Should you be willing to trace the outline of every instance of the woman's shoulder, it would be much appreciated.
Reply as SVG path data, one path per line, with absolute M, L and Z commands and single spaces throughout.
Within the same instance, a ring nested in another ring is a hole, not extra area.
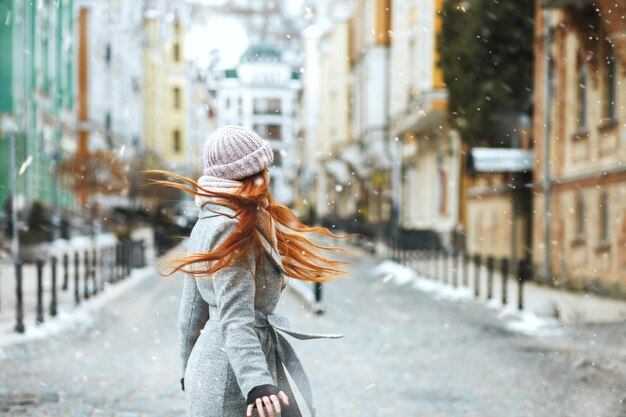
M 213 246 L 217 241 L 222 239 L 237 228 L 239 221 L 235 216 L 235 211 L 227 207 L 214 204 L 210 204 L 210 208 L 208 203 L 202 208 L 197 221 L 193 229 L 190 237 L 191 241 L 202 241 L 205 247 Z

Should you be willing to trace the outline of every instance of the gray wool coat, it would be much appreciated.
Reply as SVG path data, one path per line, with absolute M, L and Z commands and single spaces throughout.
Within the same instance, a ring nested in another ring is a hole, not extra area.
M 275 384 L 287 394 L 292 405 L 283 410 L 282 417 L 302 416 L 284 372 L 285 366 L 310 408 L 312 403 L 310 387 L 298 359 L 286 340 L 276 329 L 301 339 L 320 337 L 338 337 L 339 335 L 311 335 L 292 331 L 284 318 L 273 314 L 287 279 L 277 250 L 274 229 L 267 224 L 259 226 L 265 250 L 264 262 L 256 264 L 254 253 L 209 276 L 185 276 L 178 321 L 188 417 L 245 417 L 247 394 L 253 387 L 264 384 Z M 212 211 L 234 215 L 230 209 L 210 202 L 201 209 L 198 221 L 192 231 L 187 253 L 204 253 L 213 249 L 222 242 L 235 230 L 238 221 Z

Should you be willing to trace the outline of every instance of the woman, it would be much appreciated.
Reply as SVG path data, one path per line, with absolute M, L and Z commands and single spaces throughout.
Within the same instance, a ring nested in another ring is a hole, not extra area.
M 318 245 L 303 237 L 302 232 L 315 232 L 331 237 L 337 237 L 325 228 L 311 228 L 304 226 L 288 208 L 275 202 L 269 190 L 270 177 L 267 168 L 273 161 L 273 153 L 268 144 L 252 131 L 236 126 L 227 126 L 217 130 L 208 139 L 204 149 L 204 175 L 197 182 L 168 173 L 183 182 L 155 181 L 182 189 L 194 195 L 200 210 L 199 219 L 192 232 L 186 257 L 174 260 L 169 274 L 179 271 L 187 272 L 179 313 L 179 322 L 183 375 L 181 383 L 187 399 L 187 417 L 234 417 L 251 416 L 255 408 L 260 416 L 274 417 L 279 412 L 282 417 L 302 416 L 301 410 L 295 401 L 285 373 L 286 368 L 305 401 L 310 413 L 314 415 L 309 382 L 295 353 L 281 332 L 302 339 L 342 336 L 307 334 L 291 330 L 286 318 L 273 314 L 288 276 L 305 281 L 324 282 L 343 274 L 339 267 L 343 262 L 328 259 L 319 250 L 347 251 Z

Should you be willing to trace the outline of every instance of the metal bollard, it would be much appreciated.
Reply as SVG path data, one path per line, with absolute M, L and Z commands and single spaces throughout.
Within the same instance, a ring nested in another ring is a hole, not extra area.
M 141 266 L 142 268 L 146 267 L 147 263 L 146 256 L 146 245 L 144 241 L 142 241 L 141 244 L 140 248 L 141 260 Z
M 532 266 L 529 259 L 525 259 L 523 260 L 519 260 L 517 264 L 518 293 L 518 309 L 522 310 L 524 305 L 523 288 L 524 282 L 528 280 L 532 279 Z
M 441 257 L 439 251 L 438 251 L 434 253 L 433 262 L 434 260 L 434 270 L 435 280 L 439 280 L 441 276 L 441 261 L 440 263 Z
M 420 250 L 415 250 L 414 253 L 414 264 L 415 270 L 418 276 L 422 276 L 423 275 L 422 270 L 421 257 L 422 259 L 422 251 Z
M 457 249 L 452 252 L 452 284 L 454 288 L 458 288 L 459 267 L 458 262 L 459 258 Z
M 130 276 L 131 266 L 131 242 L 127 241 L 125 244 L 124 258 L 125 262 L 124 264 L 125 268 L 124 273 L 124 277 L 127 278 Z
M 84 286 L 84 290 L 83 295 L 84 299 L 88 299 L 90 297 L 89 290 L 90 265 L 89 258 L 89 253 L 86 249 L 86 251 L 84 251 L 84 280 L 83 282 Z
M 80 282 L 79 278 L 80 260 L 79 254 L 77 251 L 74 256 L 74 295 L 75 303 L 76 305 L 80 304 Z
M 464 251 L 462 256 L 463 270 L 463 285 L 464 287 L 468 287 L 469 283 L 469 268 L 470 258 L 468 253 Z
M 36 323 L 38 324 L 43 323 L 44 319 L 43 298 L 43 273 L 44 261 L 40 259 L 36 260 L 37 278 L 37 290 L 36 313 Z
M 474 255 L 474 294 L 477 299 L 480 295 L 480 281 L 481 263 L 481 259 L 480 255 Z
M 115 281 L 116 263 L 117 244 L 115 244 L 115 245 L 111 247 L 109 251 L 108 262 L 109 267 L 108 269 L 109 283 L 113 283 Z
M 501 260 L 500 265 L 502 280 L 502 306 L 506 305 L 508 301 L 508 291 L 507 286 L 509 270 L 509 259 L 505 258 Z
M 106 278 L 106 272 L 105 270 L 106 266 L 105 262 L 106 258 L 106 249 L 104 248 L 103 247 L 100 251 L 99 263 L 100 275 L 100 290 L 103 291 Z
M 69 257 L 67 253 L 63 255 L 63 266 L 64 270 L 63 277 L 63 281 L 62 290 L 65 291 L 68 289 L 69 281 Z
M 99 291 L 99 289 L 97 281 L 97 253 L 95 247 L 92 251 L 92 267 L 91 271 L 92 283 L 92 294 L 96 295 Z
M 24 317 L 23 306 L 23 281 L 22 268 L 22 264 L 19 260 L 15 262 L 16 292 L 16 324 L 14 330 L 19 333 L 24 333 L 25 327 L 23 321 Z
M 491 300 L 493 297 L 493 275 L 495 263 L 495 260 L 493 256 L 489 256 L 486 261 L 487 275 L 487 300 Z
M 436 250 L 431 250 L 430 255 L 431 253 L 430 264 L 431 269 L 430 267 L 431 275 L 432 279 L 436 280 L 438 277 L 438 269 L 437 262 L 438 258 Z
M 448 269 L 446 264 L 447 254 L 447 250 L 443 249 L 440 254 L 440 258 L 441 270 L 442 272 L 440 280 L 445 283 L 449 282 L 448 281 Z
M 314 290 L 315 300 L 316 304 L 314 308 L 316 314 L 321 315 L 319 314 L 323 314 L 324 310 L 324 309 L 321 304 L 322 298 L 322 283 L 318 282 L 314 282 Z
M 52 286 L 51 291 L 50 314 L 53 317 L 57 315 L 57 264 L 58 260 L 54 255 L 51 259 L 51 284 Z
M 116 243 L 115 248 L 114 269 L 114 281 L 118 281 L 121 275 L 120 273 L 121 257 L 121 245 L 120 243 Z

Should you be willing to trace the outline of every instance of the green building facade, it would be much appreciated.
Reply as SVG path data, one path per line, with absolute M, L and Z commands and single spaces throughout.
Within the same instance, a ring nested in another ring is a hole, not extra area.
M 16 137 L 16 169 L 19 173 L 17 186 L 19 199 L 26 206 L 37 200 L 50 207 L 69 208 L 74 204 L 71 194 L 56 175 L 58 163 L 68 155 L 75 143 L 75 85 L 76 41 L 74 31 L 75 10 L 74 0 L 46 0 L 40 1 L 0 0 L 0 92 L 0 117 L 11 117 L 17 124 L 19 131 Z M 11 175 L 9 140 L 7 132 L 0 132 L 0 207 L 3 207 L 10 193 Z

